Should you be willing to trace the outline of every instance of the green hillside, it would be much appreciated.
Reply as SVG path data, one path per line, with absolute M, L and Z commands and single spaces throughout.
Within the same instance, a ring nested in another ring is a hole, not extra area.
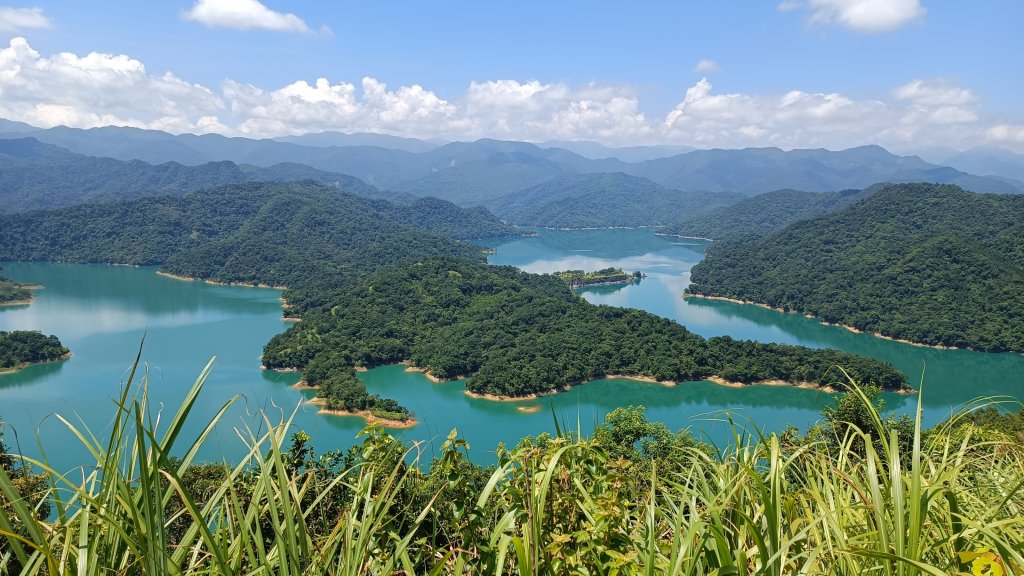
M 950 185 L 911 184 L 891 186 L 838 213 L 796 223 L 768 237 L 740 239 L 711 246 L 706 259 L 692 269 L 690 293 L 743 299 L 812 314 L 826 321 L 925 344 L 966 347 L 989 351 L 1024 351 L 1024 197 L 974 194 Z
M 625 226 L 630 227 L 668 224 L 690 215 L 730 204 L 742 198 L 742 195 L 723 192 L 685 192 L 668 189 L 648 179 L 620 173 L 597 173 L 562 176 L 503 196 L 486 204 L 496 214 L 511 223 L 534 226 L 580 228 Z
M 169 273 L 218 281 L 294 286 L 308 280 L 335 282 L 411 258 L 441 255 L 481 258 L 479 248 L 442 237 L 498 236 L 515 232 L 486 213 L 461 209 L 445 201 L 425 200 L 406 207 L 344 193 L 331 187 L 310 183 L 249 183 L 175 197 L 151 197 L 109 204 L 76 206 L 57 210 L 0 216 L 0 260 L 44 260 L 138 264 L 159 264 Z M 432 232 L 415 227 L 418 222 Z
M 731 205 L 686 215 L 680 220 L 659 229 L 659 233 L 718 240 L 745 235 L 765 235 L 782 229 L 794 222 L 812 218 L 836 211 L 861 198 L 867 191 L 850 190 L 839 192 L 807 192 L 787 189 L 774 191 L 743 199 Z

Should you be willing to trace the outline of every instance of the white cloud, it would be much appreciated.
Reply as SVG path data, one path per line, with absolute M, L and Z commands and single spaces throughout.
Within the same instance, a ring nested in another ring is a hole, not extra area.
M 217 116 L 223 107 L 222 100 L 205 87 L 186 82 L 170 73 L 150 75 L 141 62 L 124 55 L 113 55 L 94 52 L 81 57 L 70 53 L 59 53 L 47 58 L 35 51 L 24 38 L 18 37 L 11 40 L 8 47 L 0 49 L 0 117 L 19 120 L 43 127 L 59 125 L 90 127 L 109 125 L 123 125 L 174 131 L 200 131 L 200 118 Z
M 185 19 L 195 21 L 210 27 L 223 27 L 241 30 L 257 29 L 308 34 L 313 32 L 306 22 L 294 14 L 273 11 L 257 0 L 197 0 L 193 8 L 184 14 Z M 329 28 L 323 27 L 320 32 L 330 33 Z
M 999 124 L 989 128 L 986 132 L 986 136 L 990 139 L 997 142 L 1024 145 L 1024 125 L 1020 124 Z
M 455 107 L 432 92 L 417 85 L 401 87 L 394 91 L 388 91 L 386 85 L 368 76 L 362 80 L 362 94 L 350 83 L 331 84 L 326 78 L 317 79 L 313 86 L 302 80 L 276 90 L 264 90 L 255 86 L 226 81 L 223 90 L 235 117 L 239 119 L 238 132 L 245 136 L 265 137 L 327 130 L 387 132 L 427 135 L 443 128 L 446 122 L 455 112 Z
M 808 22 L 812 25 L 841 25 L 857 32 L 870 34 L 889 32 L 924 18 L 926 11 L 919 0 L 784 0 L 778 7 L 783 11 L 802 9 L 808 12 Z
M 701 59 L 694 68 L 694 72 L 701 73 L 713 72 L 718 70 L 719 68 L 718 64 L 715 61 L 707 59 Z
M 43 9 L 37 7 L 33 8 L 16 8 L 0 6 L 0 32 L 16 32 L 22 30 L 48 28 L 52 26 L 51 20 L 43 14 Z
M 784 148 L 811 147 L 841 148 L 867 144 L 878 144 L 905 148 L 926 137 L 933 143 L 942 142 L 948 145 L 969 144 L 970 139 L 981 137 L 976 95 L 946 80 L 914 80 L 893 91 L 893 100 L 857 100 L 839 93 L 810 93 L 796 90 L 777 96 L 736 93 L 715 94 L 708 79 L 702 79 L 686 91 L 682 101 L 665 117 L 663 137 L 668 141 L 708 147 L 776 146 Z
M 919 105 L 930 106 L 956 106 L 972 104 L 978 101 L 977 97 L 971 90 L 960 87 L 950 80 L 941 79 L 923 80 L 917 79 L 897 88 L 892 94 L 898 99 L 912 102 Z
M 678 104 L 658 118 L 644 115 L 636 90 L 626 85 L 550 83 L 504 79 L 470 83 L 464 93 L 445 98 L 419 84 L 391 87 L 371 76 L 358 81 L 300 80 L 278 87 L 263 87 L 227 80 L 213 89 L 186 81 L 171 73 L 153 74 L 138 60 L 128 56 L 99 53 L 41 55 L 19 36 L 0 50 L 0 117 L 46 127 L 62 124 L 81 128 L 116 125 L 184 132 L 267 137 L 330 130 L 349 132 L 381 132 L 404 136 L 467 140 L 485 137 L 534 141 L 559 140 L 595 140 L 610 145 L 671 144 L 729 148 L 757 146 L 842 148 L 873 143 L 904 151 L 922 145 L 968 148 L 989 142 L 1024 148 L 1024 128 L 1016 118 L 987 119 L 979 95 L 949 79 L 914 79 L 874 98 L 856 98 L 842 93 L 793 90 L 776 94 L 717 92 L 705 77 L 688 88 Z
M 590 84 L 574 88 L 562 83 L 543 84 L 536 80 L 523 83 L 513 80 L 496 80 L 485 82 L 472 82 L 463 100 L 462 119 L 466 133 L 482 137 L 514 138 L 539 141 L 548 139 L 632 141 L 647 135 L 651 128 L 643 114 L 639 112 L 639 100 L 628 87 Z

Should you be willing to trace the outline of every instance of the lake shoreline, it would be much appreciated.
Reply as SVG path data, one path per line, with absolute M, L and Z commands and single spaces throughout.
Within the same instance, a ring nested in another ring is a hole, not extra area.
M 191 277 L 179 275 L 159 270 L 154 273 L 160 276 L 180 281 L 193 282 L 200 281 L 208 285 L 267 289 L 286 290 L 287 286 L 248 283 L 244 282 L 223 282 L 214 280 L 195 277 Z
M 0 307 L 28 306 L 35 300 L 35 296 L 32 296 L 26 299 L 15 300 L 0 302 Z
M 36 362 L 24 362 L 10 368 L 0 368 L 0 375 L 13 374 L 32 366 L 51 363 L 56 363 L 63 362 L 70 359 L 74 355 L 70 351 L 61 356 Z
M 918 347 L 942 350 L 962 350 L 983 352 L 969 347 L 959 347 L 943 345 L 932 345 L 889 336 L 878 332 L 870 333 L 852 326 L 824 321 L 813 314 L 787 310 L 755 301 L 749 301 L 726 297 L 697 294 L 684 292 L 683 299 L 693 298 L 728 302 L 736 304 L 751 305 L 786 314 L 799 314 L 809 319 L 817 320 L 821 325 L 841 328 L 856 334 L 863 334 L 890 341 Z

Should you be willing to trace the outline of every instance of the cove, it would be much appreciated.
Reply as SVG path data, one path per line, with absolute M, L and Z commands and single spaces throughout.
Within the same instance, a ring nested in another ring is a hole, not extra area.
M 149 372 L 151 405 L 169 417 L 211 355 L 218 358 L 187 433 L 193 435 L 232 395 L 242 395 L 202 452 L 204 460 L 232 460 L 243 453 L 236 431 L 265 429 L 259 411 L 266 410 L 273 421 L 298 409 L 294 426 L 310 434 L 318 451 L 351 447 L 365 422 L 355 417 L 324 416 L 300 401 L 313 393 L 294 390 L 297 374 L 260 371 L 259 354 L 269 337 L 284 330 L 278 290 L 209 285 L 157 277 L 155 269 L 46 263 L 4 263 L 6 276 L 45 287 L 31 306 L 0 309 L 0 330 L 31 329 L 57 334 L 75 354 L 68 362 L 35 366 L 0 378 L 0 414 L 7 423 L 6 441 L 35 456 L 37 431 L 56 469 L 65 471 L 86 460 L 66 430 L 51 414 L 56 412 L 103 433 L 113 412 L 113 400 L 144 335 L 143 359 Z M 616 267 L 648 275 L 638 285 L 593 287 L 579 292 L 592 303 L 640 308 L 678 321 L 702 336 L 722 335 L 845 350 L 891 361 L 916 385 L 925 366 L 926 424 L 935 424 L 958 405 L 980 395 L 1018 395 L 1024 382 L 1024 356 L 919 348 L 819 324 L 802 316 L 725 302 L 681 299 L 692 265 L 704 257 L 705 242 L 658 236 L 642 230 L 537 231 L 538 236 L 485 243 L 495 250 L 490 262 L 535 272 Z M 728 414 L 739 424 L 780 431 L 787 424 L 805 427 L 816 421 L 829 396 L 815 391 L 773 387 L 726 388 L 707 382 L 685 383 L 672 388 L 624 380 L 602 380 L 575 387 L 569 392 L 531 401 L 500 403 L 466 397 L 461 382 L 435 384 L 401 366 L 385 366 L 360 374 L 371 392 L 393 398 L 417 412 L 418 427 L 393 432 L 408 441 L 425 440 L 427 453 L 454 428 L 473 445 L 472 458 L 491 463 L 498 442 L 513 445 L 524 435 L 554 431 L 552 411 L 562 424 L 587 433 L 607 412 L 621 405 L 645 405 L 652 420 L 666 421 L 672 429 L 689 427 L 699 436 L 721 443 L 729 441 Z M 887 394 L 889 407 L 912 410 L 915 398 Z

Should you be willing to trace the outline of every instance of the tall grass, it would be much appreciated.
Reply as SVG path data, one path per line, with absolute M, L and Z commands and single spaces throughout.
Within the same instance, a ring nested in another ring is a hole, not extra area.
M 919 403 L 912 442 L 901 441 L 858 386 L 850 387 L 872 416 L 870 429 L 840 427 L 835 437 L 748 434 L 737 428 L 734 442 L 719 451 L 682 444 L 666 455 L 622 457 L 622 448 L 566 433 L 527 439 L 511 450 L 499 450 L 499 464 L 485 471 L 467 461 L 468 446 L 453 432 L 432 462 L 378 429 L 367 429 L 360 444 L 347 455 L 316 455 L 293 429 L 291 419 L 265 420 L 264 432 L 239 431 L 249 450 L 234 466 L 196 464 L 196 454 L 231 402 L 193 438 L 182 433 L 213 362 L 202 371 L 179 410 L 165 423 L 147 404 L 146 374 L 134 372 L 118 401 L 111 431 L 101 439 L 84 426 L 61 419 L 95 461 L 71 475 L 52 469 L 43 458 L 30 462 L 45 475 L 49 488 L 45 494 L 21 494 L 10 471 L 0 471 L 0 574 L 332 574 L 681 574 L 876 574 L 890 576 L 963 573 L 985 569 L 1020 575 L 1024 569 L 1024 450 L 1010 437 L 960 424 L 963 414 L 987 404 L 980 401 L 935 430 L 922 431 Z M 40 519 L 43 501 L 52 503 L 53 513 Z

